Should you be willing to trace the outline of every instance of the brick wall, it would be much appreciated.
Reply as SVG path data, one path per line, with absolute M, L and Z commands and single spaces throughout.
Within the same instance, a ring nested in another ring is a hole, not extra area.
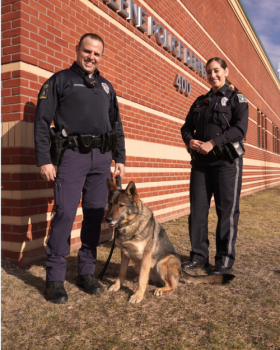
M 141 198 L 154 212 L 159 221 L 166 221 L 189 213 L 189 176 L 190 172 L 189 157 L 180 136 L 180 130 L 189 109 L 196 97 L 207 92 L 209 86 L 205 80 L 156 43 L 155 37 L 141 32 L 100 0 L 19 0 L 2 0 L 2 256 L 13 261 L 20 266 L 24 266 L 44 255 L 44 247 L 49 234 L 54 202 L 52 184 L 40 179 L 35 161 L 33 126 L 38 92 L 41 86 L 53 73 L 70 66 L 75 58 L 75 47 L 81 35 L 87 32 L 96 32 L 105 39 L 105 53 L 100 68 L 101 74 L 113 84 L 118 96 L 127 144 L 127 170 L 123 182 L 135 181 Z M 273 146 L 273 124 L 280 129 L 280 93 L 227 1 L 197 0 L 134 0 L 140 6 L 160 24 L 181 41 L 205 63 L 210 57 L 217 56 L 225 58 L 230 70 L 229 80 L 249 99 L 249 129 L 246 139 L 246 155 L 244 161 L 243 195 L 251 193 L 280 183 L 280 157 Z M 178 73 L 190 80 L 192 92 L 189 98 L 179 93 L 173 85 L 174 76 Z M 71 235 L 71 250 L 76 249 L 80 246 L 79 231 L 81 227 L 82 213 L 80 204 Z M 258 147 L 257 126 L 257 108 L 266 116 L 261 135 L 266 149 Z M 103 221 L 101 239 L 108 239 L 112 233 Z

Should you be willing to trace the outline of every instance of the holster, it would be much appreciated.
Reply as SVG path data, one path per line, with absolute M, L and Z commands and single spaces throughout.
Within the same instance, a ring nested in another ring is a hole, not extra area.
M 236 159 L 241 158 L 245 153 L 245 149 L 242 140 L 238 141 L 229 143 L 224 145 L 223 147 L 231 162 L 234 163 Z
M 52 126 L 50 129 L 50 137 L 51 141 L 50 152 L 51 160 L 53 165 L 59 165 L 61 161 L 67 145 L 67 138 L 64 138 L 62 134 L 59 132 L 55 132 L 55 130 Z
M 78 139 L 79 151 L 86 154 L 90 152 L 95 146 L 96 137 L 91 135 L 78 135 Z

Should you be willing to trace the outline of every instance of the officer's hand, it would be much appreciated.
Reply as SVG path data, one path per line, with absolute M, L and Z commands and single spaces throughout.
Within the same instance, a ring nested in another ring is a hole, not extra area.
M 120 177 L 123 177 L 125 172 L 125 165 L 121 163 L 117 163 L 116 162 L 115 167 L 114 175 L 120 175 Z
M 43 179 L 49 181 L 54 181 L 56 176 L 56 171 L 53 165 L 54 164 L 45 164 L 47 165 L 42 165 L 40 168 L 40 174 Z
M 200 146 L 201 144 L 202 146 L 203 142 L 198 140 L 191 140 L 189 143 L 190 148 L 197 151 Z
M 213 140 L 210 140 L 210 141 L 203 143 L 200 145 L 197 151 L 202 154 L 207 154 L 213 149 L 216 144 Z

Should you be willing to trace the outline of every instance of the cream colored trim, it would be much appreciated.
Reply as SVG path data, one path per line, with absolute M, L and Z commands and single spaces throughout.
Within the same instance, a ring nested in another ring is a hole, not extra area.
M 131 139 L 126 139 L 126 144 L 127 156 L 133 156 L 137 155 L 137 157 L 147 157 L 147 154 L 151 158 L 171 159 L 172 160 L 176 159 L 177 160 L 190 161 L 190 156 L 184 147 L 171 146 L 163 144 L 149 142 Z
M 189 195 L 189 191 L 185 191 L 183 192 L 178 192 L 171 194 L 161 195 L 149 197 L 141 198 L 141 195 L 140 197 L 144 204 L 145 203 L 149 203 L 155 201 L 159 201 L 176 198 L 184 197 Z
M 256 124 L 257 126 L 257 122 L 256 121 L 249 117 L 249 121 L 250 121 Z
M 2 190 L 1 193 L 1 197 L 7 199 L 14 199 L 18 200 L 22 199 L 41 198 L 52 197 L 54 196 L 53 189 L 41 189 L 37 190 Z
M 264 179 L 255 181 L 245 182 L 242 184 L 245 186 L 258 183 L 260 184 L 264 182 L 278 180 L 276 181 L 280 181 L 279 175 L 278 177 L 270 179 Z
M 278 173 L 274 174 L 275 173 L 269 174 L 264 173 L 266 174 L 249 175 L 245 176 L 243 174 L 242 178 L 243 180 L 246 179 L 258 178 L 262 178 L 263 179 L 258 181 L 268 181 L 264 178 L 266 177 L 275 176 L 279 175 L 278 179 L 279 177 L 280 179 L 280 171 L 278 175 Z M 273 180 L 276 178 L 272 179 Z M 246 184 L 248 184 L 247 182 Z
M 271 172 L 267 175 L 276 175 L 280 174 L 280 172 L 279 174 L 280 169 L 278 170 L 273 170 L 275 169 L 270 170 L 266 169 L 252 169 L 244 167 L 243 170 L 243 175 L 246 172 L 256 172 L 263 173 L 263 172 L 267 173 L 269 171 Z M 263 176 L 263 174 L 258 175 L 261 176 Z
M 225 53 L 214 40 L 203 27 L 198 21 L 187 8 L 181 1 L 182 0 L 177 0 L 177 1 L 180 5 L 188 14 L 194 21 L 213 43 L 223 54 L 225 58 L 226 56 L 227 61 L 231 63 L 231 64 L 238 72 L 255 92 L 263 101 L 278 119 L 280 120 L 280 118 L 272 109 L 268 104 L 257 91 L 245 77 L 239 70 Z M 280 87 L 279 85 L 275 87 L 278 89 L 279 93 L 280 91 Z
M 171 172 L 185 173 L 190 171 L 190 169 L 189 168 L 163 167 L 126 167 L 126 173 L 136 173 L 149 172 L 153 173 L 164 172 L 170 173 Z M 39 168 L 35 165 L 17 164 L 13 164 L 15 165 L 2 165 L 2 173 L 39 173 Z M 111 171 L 113 171 L 115 167 L 111 167 Z
M 248 192 L 250 192 L 256 190 L 256 192 L 260 190 L 261 188 L 272 187 L 277 185 L 280 184 L 280 181 L 277 181 L 277 182 L 266 184 L 258 186 L 248 188 L 241 190 L 241 193 Z
M 190 203 L 185 203 L 187 204 L 183 204 L 175 206 L 164 208 L 165 209 L 156 210 L 153 212 L 155 216 L 157 216 L 171 212 L 179 210 L 188 208 L 190 207 Z
M 243 158 L 243 164 L 249 166 L 257 166 L 267 168 L 271 167 L 280 168 L 280 164 L 278 163 L 269 162 L 257 160 L 247 158 Z M 249 169 L 248 171 L 250 171 Z
M 238 0 L 227 0 L 244 30 L 256 51 L 273 81 L 277 88 L 280 93 L 280 83 L 273 68 L 270 63 L 268 58 L 267 58 L 266 54 L 261 45 L 256 34 L 251 25 L 243 9 Z
M 131 107 L 157 116 L 162 117 L 164 118 L 180 124 L 181 125 L 183 125 L 185 121 L 185 120 L 172 116 L 162 112 L 156 110 L 137 103 L 131 101 L 123 98 L 122 97 L 118 97 L 118 102 Z M 185 114 L 184 117 L 186 116 Z
M 5 64 L 1 66 L 1 72 L 3 73 L 21 70 L 31 73 L 35 75 L 43 77 L 47 79 L 51 77 L 54 73 L 30 64 L 25 63 L 25 62 L 20 61 L 18 62 Z
M 13 251 L 18 252 L 29 251 L 29 250 L 41 247 L 46 246 L 47 242 L 49 237 L 47 236 L 40 238 L 31 241 L 19 242 L 12 242 L 2 241 L 1 244 L 1 248 L 5 250 Z
M 173 181 L 166 181 L 150 182 L 146 182 L 136 183 L 136 188 L 138 189 L 147 188 L 166 187 L 174 186 L 185 185 L 189 184 L 190 181 L 188 180 L 177 180 Z M 128 180 L 124 180 L 122 181 L 122 185 L 124 186 L 128 185 L 129 181 L 129 178 Z
M 34 122 L 18 121 L 12 121 L 14 122 L 8 121 L 10 122 L 2 122 L 2 128 L 1 132 L 2 142 L 2 147 L 24 147 L 33 148 L 35 147 L 34 142 Z

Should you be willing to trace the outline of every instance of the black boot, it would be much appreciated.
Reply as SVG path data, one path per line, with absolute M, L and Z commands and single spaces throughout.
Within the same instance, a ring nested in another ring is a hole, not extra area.
M 47 281 L 46 284 L 46 288 L 45 292 L 48 300 L 54 303 L 58 304 L 62 304 L 67 303 L 68 299 L 68 297 L 64 287 L 64 282 L 60 281 Z
M 100 294 L 103 292 L 103 288 L 101 284 L 98 281 L 93 274 L 89 274 L 85 275 L 79 275 L 79 277 L 78 284 L 85 289 L 85 293 L 86 292 L 89 294 Z
M 189 262 L 184 263 L 183 262 L 181 266 L 183 270 L 191 270 L 199 268 L 202 269 L 207 269 L 209 267 L 209 263 L 208 262 L 204 263 L 193 262 L 189 261 Z

